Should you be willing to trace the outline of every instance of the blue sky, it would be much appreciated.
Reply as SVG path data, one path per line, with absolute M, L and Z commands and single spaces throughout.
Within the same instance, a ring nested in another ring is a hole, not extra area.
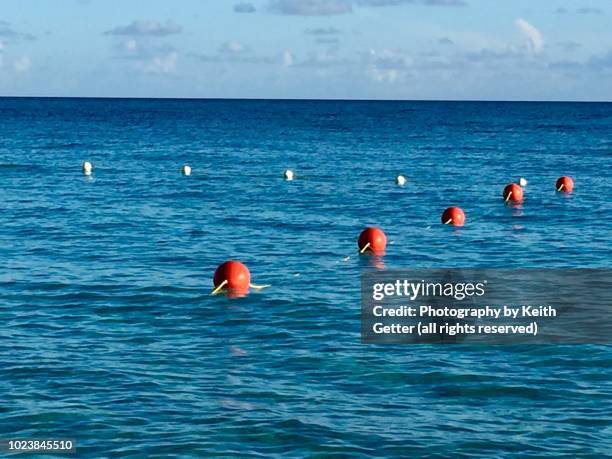
M 17 0 L 3 2 L 0 12 L 0 95 L 139 97 L 199 97 L 399 99 L 570 100 L 612 100 L 612 2 L 608 0 L 240 0 Z

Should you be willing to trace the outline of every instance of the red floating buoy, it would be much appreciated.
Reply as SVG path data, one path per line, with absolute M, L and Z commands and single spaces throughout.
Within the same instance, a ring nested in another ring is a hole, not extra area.
M 221 290 L 226 289 L 232 294 L 239 295 L 244 295 L 248 293 L 251 279 L 249 270 L 244 264 L 238 261 L 229 260 L 218 266 L 214 274 L 213 281 L 214 287 L 213 294 L 219 293 Z
M 384 254 L 387 241 L 386 235 L 380 228 L 372 227 L 368 227 L 362 231 L 358 239 L 358 246 L 361 254 L 369 251 L 377 255 Z
M 523 202 L 524 194 L 523 188 L 519 184 L 511 183 L 504 188 L 503 193 L 504 200 L 506 203 L 510 202 L 519 203 Z
M 573 191 L 574 186 L 574 182 L 573 179 L 567 176 L 563 176 L 559 178 L 558 178 L 556 182 L 556 190 L 559 192 L 569 193 Z
M 465 222 L 465 213 L 461 208 L 457 207 L 449 207 L 444 211 L 442 215 L 441 220 L 443 224 L 450 224 L 454 226 L 463 226 Z

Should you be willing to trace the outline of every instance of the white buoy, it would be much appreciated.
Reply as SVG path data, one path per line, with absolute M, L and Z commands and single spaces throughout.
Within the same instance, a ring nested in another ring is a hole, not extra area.
M 397 185 L 402 186 L 404 186 L 405 185 L 407 181 L 405 177 L 405 176 L 401 175 L 401 174 L 396 177 L 396 181 Z
M 294 173 L 292 170 L 288 169 L 286 171 L 285 169 L 284 176 L 285 180 L 290 181 L 294 179 Z
M 528 182 L 526 178 L 522 177 L 520 177 L 518 181 L 518 184 L 522 187 L 523 187 L 527 186 Z
M 88 176 L 92 174 L 93 168 L 93 167 L 92 163 L 88 161 L 84 161 L 82 165 L 83 174 Z
M 186 164 L 182 166 L 182 174 L 186 176 L 190 176 L 192 171 L 191 167 L 188 165 Z

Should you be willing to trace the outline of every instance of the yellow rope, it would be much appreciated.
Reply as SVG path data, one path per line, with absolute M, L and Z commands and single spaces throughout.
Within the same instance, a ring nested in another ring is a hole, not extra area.
M 366 253 L 364 252 L 370 248 L 370 243 L 368 243 L 363 247 L 364 248 L 360 250 L 360 254 Z
M 225 280 L 214 289 L 213 290 L 211 293 L 211 295 L 216 295 L 227 285 L 228 281 L 229 280 Z
M 254 289 L 259 290 L 270 287 L 272 285 L 262 285 L 250 284 L 250 287 Z

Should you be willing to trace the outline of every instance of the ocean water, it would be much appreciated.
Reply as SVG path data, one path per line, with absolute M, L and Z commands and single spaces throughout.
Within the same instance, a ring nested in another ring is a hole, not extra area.
M 612 205 L 610 197 L 612 162 L 612 104 L 291 101 L 31 99 L 0 99 L 0 256 L 0 438 L 74 438 L 78 457 L 364 457 L 605 457 L 612 452 L 612 348 L 608 346 L 378 346 L 360 344 L 360 274 L 366 270 L 409 267 L 612 267 Z M 273 285 L 239 300 L 209 296 L 215 266 L 232 257 L 248 264 L 255 283 Z M 356 255 L 356 237 L 369 224 L 384 228 L 391 243 L 382 261 Z M 501 190 L 521 175 L 529 179 L 525 203 L 517 208 L 503 206 Z M 459 204 L 467 214 L 467 226 L 457 230 L 438 223 L 443 208 Z M 554 182 L 561 174 L 575 177 L 576 191 L 568 196 L 555 193 Z M 79 167 L 86 158 L 94 163 L 94 176 L 84 178 Z M 285 182 L 281 175 L 288 166 L 296 171 L 296 181 Z M 401 189 L 393 181 L 398 172 L 406 175 L 409 183 Z M 193 176 L 180 176 L 182 163 L 193 166 Z

